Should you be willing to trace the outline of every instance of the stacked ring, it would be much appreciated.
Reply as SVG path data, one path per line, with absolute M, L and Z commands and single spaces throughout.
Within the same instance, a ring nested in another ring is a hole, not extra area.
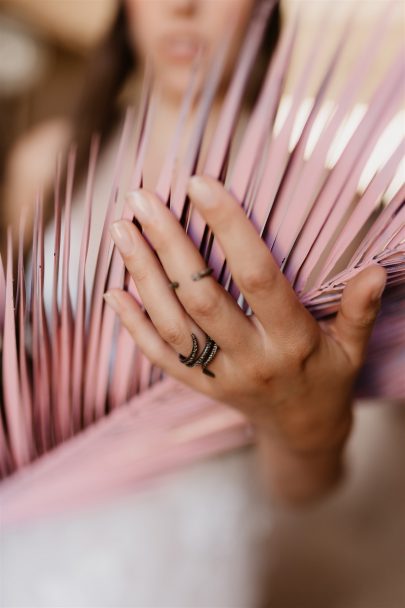
M 198 353 L 198 341 L 196 336 L 192 332 L 191 336 L 192 340 L 192 349 L 189 355 L 186 357 L 180 354 L 179 357 L 180 362 L 189 367 L 194 367 L 198 365 L 202 365 L 202 372 L 211 377 L 215 377 L 214 373 L 207 369 L 209 364 L 210 364 L 216 355 L 219 349 L 218 345 L 208 336 L 206 336 L 206 343 L 203 350 L 199 356 Z

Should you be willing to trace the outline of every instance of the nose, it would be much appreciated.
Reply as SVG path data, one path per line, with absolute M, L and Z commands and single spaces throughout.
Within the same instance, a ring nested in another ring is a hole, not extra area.
M 199 0 L 171 0 L 169 1 L 171 11 L 176 14 L 182 16 L 186 16 L 193 15 L 196 11 Z

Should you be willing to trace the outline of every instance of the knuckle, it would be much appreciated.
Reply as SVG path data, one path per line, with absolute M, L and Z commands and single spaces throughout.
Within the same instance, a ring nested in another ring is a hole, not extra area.
M 150 274 L 150 270 L 148 270 L 148 265 L 143 260 L 138 257 L 136 259 L 132 256 L 126 259 L 126 264 L 131 275 L 135 283 L 142 283 L 147 279 Z
M 315 332 L 301 331 L 300 333 L 296 333 L 287 340 L 282 343 L 278 341 L 279 346 L 276 353 L 274 353 L 273 362 L 274 369 L 277 377 L 287 378 L 304 372 L 307 366 L 319 350 L 321 337 L 319 332 Z
M 199 317 L 211 317 L 217 314 L 219 306 L 220 306 L 221 296 L 211 291 L 201 292 L 197 295 L 193 295 L 188 302 L 187 306 L 192 316 Z
M 267 386 L 271 384 L 275 379 L 275 375 L 272 369 L 263 367 L 258 367 L 253 371 L 252 378 L 255 383 L 259 383 L 260 385 Z
M 252 383 L 256 386 L 269 385 L 275 378 L 275 374 L 274 370 L 271 366 L 256 360 L 247 362 L 246 375 Z
M 275 279 L 275 275 L 271 270 L 269 264 L 263 264 L 263 263 L 242 272 L 239 276 L 239 283 L 242 290 L 248 292 L 266 291 L 274 287 Z
M 159 333 L 164 341 L 174 346 L 179 346 L 184 344 L 184 336 L 186 335 L 183 328 L 179 324 L 173 323 L 168 323 L 159 327 Z
M 294 357 L 300 364 L 304 364 L 312 357 L 319 347 L 319 343 L 320 339 L 319 334 L 314 332 L 312 333 L 308 333 L 304 335 L 298 339 L 294 346 Z
M 367 329 L 371 327 L 374 323 L 376 318 L 376 311 L 368 311 L 359 316 L 355 317 L 354 324 L 360 329 Z
M 376 319 L 376 317 L 379 311 L 379 306 L 374 309 L 369 310 L 361 312 L 350 311 L 350 315 L 346 310 L 342 310 L 341 313 L 346 323 L 361 330 L 362 329 L 367 329 L 373 325 Z

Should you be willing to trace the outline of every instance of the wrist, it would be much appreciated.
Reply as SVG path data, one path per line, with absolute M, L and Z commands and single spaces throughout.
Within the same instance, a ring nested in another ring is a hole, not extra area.
M 325 453 L 340 449 L 345 443 L 350 433 L 353 421 L 352 400 L 348 399 L 341 403 L 326 402 L 323 406 L 318 405 L 314 407 L 310 404 L 302 402 L 298 405 L 290 406 L 286 404 L 276 409 L 272 408 L 266 415 L 251 421 L 258 436 L 265 437 L 281 450 L 291 451 L 299 455 L 306 455 Z
M 266 437 L 259 438 L 259 450 L 261 454 L 262 472 L 267 487 L 272 498 L 278 502 L 294 505 L 299 505 L 316 500 L 326 495 L 337 486 L 344 473 L 344 443 L 329 450 L 299 452 L 283 447 Z
M 344 469 L 343 459 L 344 449 L 352 427 L 352 410 L 349 405 L 340 415 L 325 422 L 314 419 L 299 424 L 275 425 L 274 422 L 265 424 L 256 424 L 256 430 L 261 461 L 264 466 L 265 481 L 273 498 L 282 502 L 297 504 L 310 501 L 328 493 L 339 481 L 343 477 Z

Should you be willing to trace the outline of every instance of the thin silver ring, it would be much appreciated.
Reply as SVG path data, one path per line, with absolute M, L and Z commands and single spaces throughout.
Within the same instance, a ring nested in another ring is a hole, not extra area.
M 208 267 L 195 273 L 191 275 L 192 281 L 196 282 L 204 278 L 212 275 L 213 273 L 213 269 Z

